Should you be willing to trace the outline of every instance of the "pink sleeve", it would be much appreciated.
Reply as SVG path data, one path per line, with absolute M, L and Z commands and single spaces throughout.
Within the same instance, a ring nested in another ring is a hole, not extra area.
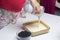
M 15 10 L 20 11 L 24 5 L 25 1 L 26 0 L 0 0 L 1 1 L 2 1 L 0 4 L 1 7 L 8 10 L 17 11 Z
M 10 4 L 15 7 L 18 8 L 20 8 L 24 6 L 25 0 L 8 0 L 9 4 Z

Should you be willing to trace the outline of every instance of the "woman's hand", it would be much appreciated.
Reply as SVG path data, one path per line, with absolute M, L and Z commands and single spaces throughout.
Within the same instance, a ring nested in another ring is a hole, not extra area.
M 31 3 L 34 9 L 33 12 L 38 13 L 39 15 L 40 11 L 40 4 L 36 1 L 38 0 L 31 0 Z

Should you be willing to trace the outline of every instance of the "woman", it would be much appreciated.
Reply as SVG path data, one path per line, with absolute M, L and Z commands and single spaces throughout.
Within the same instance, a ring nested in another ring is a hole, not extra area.
M 45 7 L 45 12 L 50 14 L 54 14 L 55 10 L 55 4 L 56 0 L 40 0 L 40 4 Z
M 0 0 L 0 8 L 5 9 L 9 11 L 17 12 L 21 11 L 22 6 L 23 7 L 26 0 Z M 30 0 L 34 8 L 35 6 L 37 9 L 37 11 L 39 11 L 38 7 L 39 9 L 39 5 L 37 1 L 35 0 Z
M 21 12 L 22 8 L 24 5 L 25 4 L 26 0 L 0 0 L 0 26 L 1 24 L 4 24 L 5 26 L 6 22 L 8 22 L 9 23 L 9 20 L 10 20 L 10 22 L 15 23 L 16 22 L 16 19 L 19 14 Z M 33 6 L 34 10 L 37 10 L 35 12 L 40 12 L 39 6 L 40 7 L 39 3 L 36 0 L 30 0 L 30 2 L 31 2 L 32 6 Z M 5 21 L 7 21 L 5 22 Z M 9 18 L 9 19 L 8 18 Z M 7 20 L 8 19 L 8 20 Z

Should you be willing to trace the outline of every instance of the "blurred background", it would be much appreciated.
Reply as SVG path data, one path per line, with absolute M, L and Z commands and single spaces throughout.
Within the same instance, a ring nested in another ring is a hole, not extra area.
M 55 15 L 56 15 L 60 16 L 60 0 L 56 0 L 56 4 L 55 7 L 56 5 L 55 10 Z
M 45 12 L 51 14 L 60 16 L 60 0 L 45 0 L 47 1 L 43 0 L 40 0 L 40 5 L 44 6 L 45 10 Z

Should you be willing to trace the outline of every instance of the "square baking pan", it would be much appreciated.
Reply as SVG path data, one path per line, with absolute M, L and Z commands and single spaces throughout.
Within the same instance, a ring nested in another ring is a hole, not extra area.
M 23 23 L 23 29 L 27 31 L 31 32 L 31 36 L 36 36 L 50 32 L 49 31 L 50 27 L 42 21 L 39 22 L 37 19 L 36 21 L 34 21 Z

